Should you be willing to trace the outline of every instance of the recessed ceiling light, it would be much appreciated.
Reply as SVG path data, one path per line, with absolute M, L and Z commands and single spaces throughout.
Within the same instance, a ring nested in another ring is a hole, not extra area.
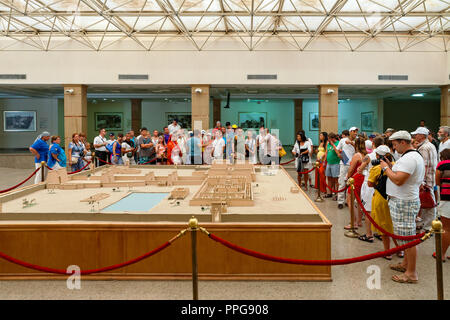
M 410 95 L 413 97 L 422 97 L 426 94 L 422 93 L 415 93 Z

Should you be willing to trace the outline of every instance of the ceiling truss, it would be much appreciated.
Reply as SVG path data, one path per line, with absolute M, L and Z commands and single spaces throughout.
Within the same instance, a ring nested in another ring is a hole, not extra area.
M 126 50 L 135 51 L 170 50 L 170 42 L 185 40 L 189 45 L 185 50 L 260 50 L 292 50 L 305 51 L 330 50 L 330 46 L 321 46 L 320 43 L 335 43 L 342 51 L 377 51 L 370 44 L 386 41 L 386 45 L 379 51 L 414 51 L 426 44 L 430 51 L 448 51 L 450 38 L 450 0 L 237 0 L 0 0 L 0 50 L 39 50 L 43 51 L 62 50 Z M 214 47 L 221 41 L 225 43 L 234 43 L 234 47 Z M 269 47 L 277 41 L 281 45 Z

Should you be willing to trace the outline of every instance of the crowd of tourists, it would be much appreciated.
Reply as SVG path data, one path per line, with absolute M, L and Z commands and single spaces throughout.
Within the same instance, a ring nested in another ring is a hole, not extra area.
M 321 177 L 319 187 L 326 197 L 336 201 L 339 209 L 354 206 L 349 195 L 350 187 L 345 190 L 351 177 L 353 181 L 355 196 L 360 199 L 365 211 L 383 230 L 401 236 L 413 236 L 421 232 L 431 229 L 431 223 L 439 214 L 445 231 L 442 242 L 444 258 L 450 241 L 450 127 L 444 126 L 440 127 L 436 138 L 422 120 L 420 126 L 413 132 L 389 128 L 383 134 L 375 133 L 368 136 L 355 127 L 342 131 L 340 135 L 324 132 L 320 133 L 320 141 L 317 151 L 317 160 L 320 164 L 318 172 Z M 313 152 L 310 147 L 310 142 L 305 137 L 303 132 L 298 132 L 293 152 L 297 160 L 298 183 L 308 189 L 310 161 Z M 405 259 L 399 264 L 391 265 L 391 269 L 403 272 L 391 279 L 404 283 L 415 283 L 418 279 L 416 268 L 417 247 L 413 247 L 397 254 Z M 360 240 L 373 243 L 375 237 L 383 241 L 385 250 L 390 249 L 390 238 L 372 225 L 369 219 L 365 219 L 365 234 L 358 236 Z M 363 227 L 363 210 L 359 207 L 352 226 L 356 229 Z M 394 240 L 395 246 L 402 245 L 408 241 Z M 344 229 L 351 229 L 352 225 L 348 224 Z M 393 256 L 385 256 L 390 261 Z

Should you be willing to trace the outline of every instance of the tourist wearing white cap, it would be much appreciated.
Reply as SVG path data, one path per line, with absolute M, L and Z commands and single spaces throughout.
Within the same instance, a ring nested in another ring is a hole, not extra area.
M 415 131 L 411 133 L 417 143 L 417 151 L 421 154 L 424 161 L 425 169 L 425 174 L 421 189 L 423 191 L 429 192 L 435 204 L 436 200 L 434 192 L 434 187 L 436 184 L 435 178 L 436 172 L 436 168 L 438 161 L 436 149 L 433 144 L 429 142 L 428 138 L 429 130 L 424 127 L 418 127 Z M 422 220 L 420 226 L 428 230 L 431 228 L 431 222 L 435 219 L 436 215 L 436 208 L 422 208 L 417 219 L 418 221 Z
M 439 155 L 444 149 L 450 149 L 450 127 L 448 126 L 441 126 L 439 129 L 438 134 L 438 138 L 440 142 L 439 147 L 439 152 L 438 150 Z
M 413 149 L 411 142 L 411 135 L 406 131 L 401 130 L 396 132 L 390 136 L 394 148 L 402 155 L 398 161 L 394 164 L 381 160 L 380 167 L 384 169 L 388 178 L 386 185 L 386 192 L 389 197 L 389 207 L 393 224 L 394 233 L 401 236 L 412 236 L 416 234 L 416 224 L 415 219 L 420 209 L 419 189 L 422 184 L 424 178 L 425 168 L 423 159 L 419 152 Z M 400 264 L 390 265 L 391 269 L 405 273 L 398 275 L 394 275 L 391 280 L 401 283 L 416 283 L 418 280 L 418 274 L 416 270 L 417 250 L 417 246 L 405 250 L 405 255 L 403 260 Z M 407 241 L 398 241 L 400 245 L 407 243 Z
M 29 147 L 30 152 L 35 156 L 35 167 L 36 169 L 40 167 L 42 162 L 43 160 L 46 164 L 47 162 L 48 154 L 49 150 L 49 146 L 47 142 L 50 138 L 50 133 L 45 131 L 40 134 L 35 140 L 33 144 Z M 39 183 L 42 181 L 42 170 L 38 170 L 39 171 L 36 172 L 34 184 Z
M 203 164 L 207 164 L 208 165 L 212 163 L 212 152 L 214 147 L 212 146 L 213 140 L 211 132 L 207 132 L 204 136 L 203 145 L 204 149 L 203 156 Z M 216 130 L 216 132 L 221 132 L 218 130 Z
M 339 190 L 345 187 L 347 182 L 346 177 L 350 166 L 350 162 L 353 157 L 355 153 L 354 142 L 357 136 L 358 128 L 352 126 L 349 131 L 345 130 L 342 133 L 343 137 L 340 141 L 337 147 L 338 153 L 339 158 L 341 159 L 340 163 L 339 184 Z M 339 192 L 338 195 L 338 208 L 341 209 L 343 208 L 346 198 L 346 192 Z

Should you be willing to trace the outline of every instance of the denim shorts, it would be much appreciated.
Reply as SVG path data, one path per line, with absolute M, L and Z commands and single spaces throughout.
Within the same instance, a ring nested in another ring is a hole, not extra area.
M 340 169 L 340 165 L 338 164 L 327 164 L 325 172 L 325 176 L 330 177 L 336 178 L 339 177 Z

